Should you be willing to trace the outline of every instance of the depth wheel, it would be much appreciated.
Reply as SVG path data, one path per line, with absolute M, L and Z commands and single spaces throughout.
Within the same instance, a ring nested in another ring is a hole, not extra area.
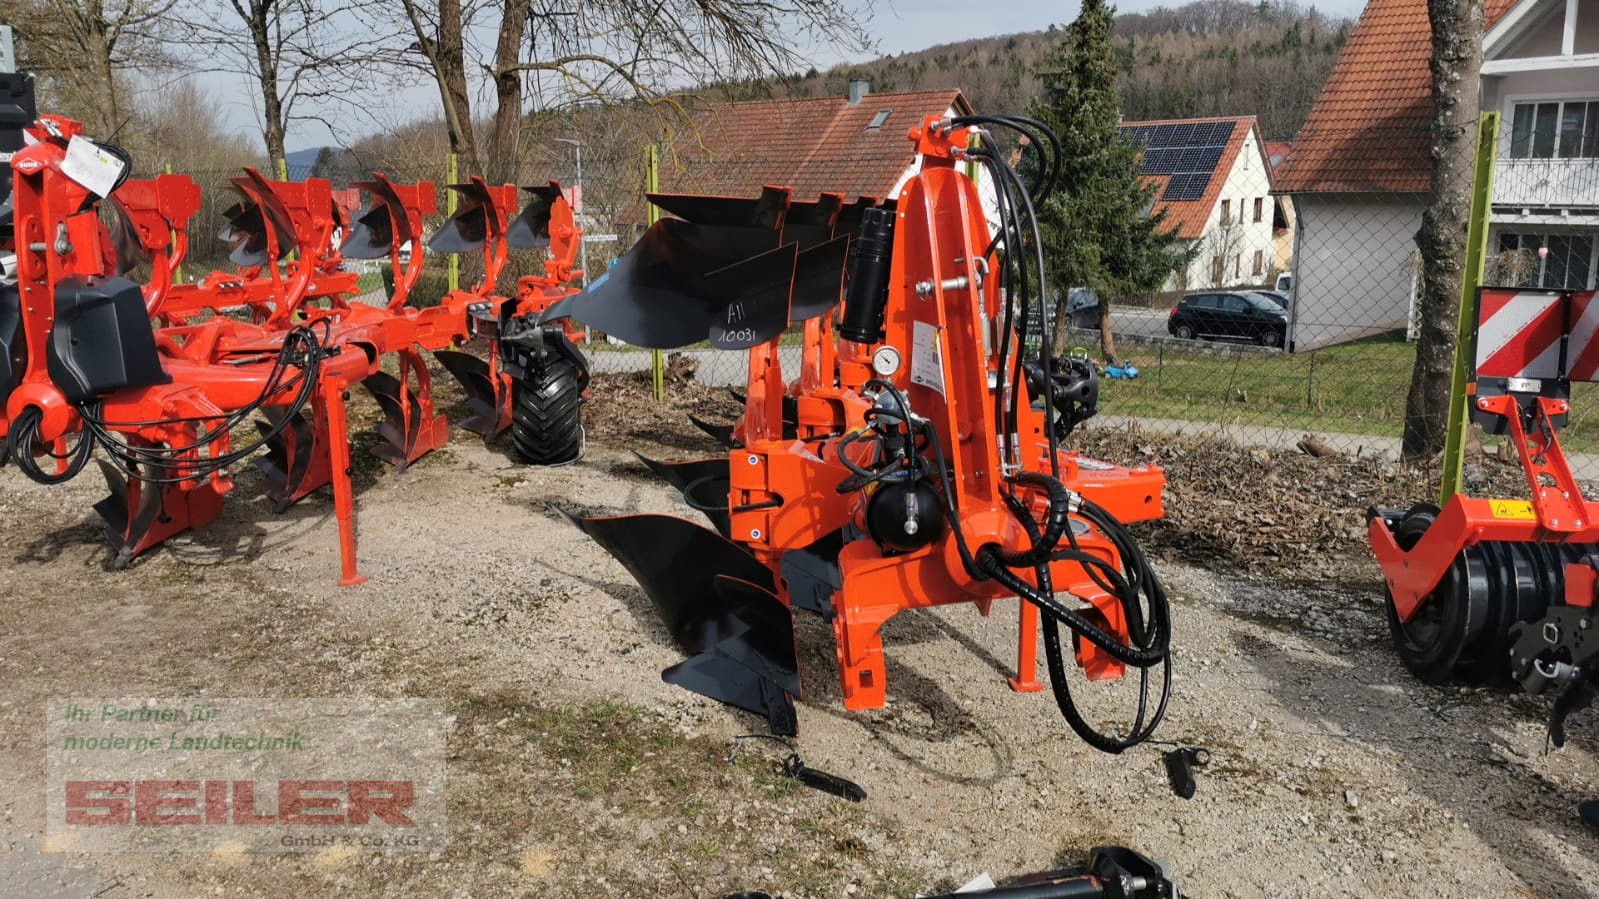
M 585 442 L 581 420 L 582 388 L 577 367 L 570 360 L 551 356 L 541 368 L 514 385 L 513 414 L 509 430 L 512 450 L 519 460 L 533 465 L 554 465 L 574 462 L 580 457 Z
M 1489 584 L 1482 555 L 1475 546 L 1457 556 L 1438 585 L 1424 600 L 1409 622 L 1400 622 L 1391 592 L 1385 592 L 1385 607 L 1391 635 L 1397 652 L 1405 665 L 1415 676 L 1428 683 L 1443 683 L 1470 676 L 1482 667 L 1471 655 L 1487 621 Z M 1396 544 L 1407 551 L 1413 548 L 1436 519 L 1438 507 L 1419 503 L 1408 511 L 1394 532 Z

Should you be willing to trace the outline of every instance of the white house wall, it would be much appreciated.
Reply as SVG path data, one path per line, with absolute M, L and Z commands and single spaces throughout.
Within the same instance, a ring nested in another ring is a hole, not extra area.
M 1291 310 L 1290 348 L 1302 351 L 1407 327 L 1414 277 L 1415 234 L 1420 227 L 1424 198 L 1410 195 L 1350 195 L 1306 194 L 1295 197 L 1299 234 Z
M 1270 194 L 1269 165 L 1266 161 L 1256 132 L 1252 130 L 1244 139 L 1244 144 L 1233 162 L 1216 203 L 1210 212 L 1196 258 L 1191 262 L 1187 272 L 1186 289 L 1265 284 L 1276 254 L 1273 242 L 1273 199 Z M 1229 229 L 1222 226 L 1221 200 L 1229 200 L 1234 223 Z M 1213 277 L 1214 257 L 1224 256 L 1223 275 L 1218 283 Z M 1258 250 L 1262 255 L 1262 272 L 1256 275 L 1253 267 L 1254 255 Z M 1261 222 L 1254 222 L 1254 203 L 1258 198 L 1262 204 Z M 1183 286 L 1174 279 L 1167 288 L 1180 290 Z

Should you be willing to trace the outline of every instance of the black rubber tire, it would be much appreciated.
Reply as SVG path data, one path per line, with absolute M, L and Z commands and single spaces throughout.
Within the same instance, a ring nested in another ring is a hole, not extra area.
M 585 442 L 581 419 L 582 385 L 577 368 L 570 360 L 551 356 L 543 367 L 514 386 L 512 421 L 509 430 L 511 450 L 520 461 L 536 465 L 554 465 L 572 462 L 580 457 Z
M 1488 621 L 1488 598 L 1491 588 L 1485 581 L 1493 577 L 1494 567 L 1476 546 L 1457 556 L 1440 582 L 1409 622 L 1400 623 L 1391 593 L 1385 595 L 1385 611 L 1395 648 L 1406 668 L 1421 680 L 1431 683 L 1447 683 L 1477 673 L 1481 668 L 1472 653 Z M 1419 504 L 1409 510 L 1394 532 L 1396 542 L 1406 550 L 1414 546 L 1436 519 L 1437 508 L 1428 504 Z
M 1282 348 L 1284 333 L 1273 328 L 1268 328 L 1261 331 L 1258 337 L 1260 344 L 1265 347 L 1272 348 Z
M 1194 339 L 1195 333 L 1191 326 L 1184 324 L 1180 324 L 1175 327 L 1173 332 L 1176 337 L 1180 339 Z

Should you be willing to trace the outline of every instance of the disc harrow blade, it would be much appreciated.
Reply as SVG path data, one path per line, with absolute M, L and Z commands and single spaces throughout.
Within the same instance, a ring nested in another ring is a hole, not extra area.
M 412 450 L 418 442 L 423 421 L 422 408 L 415 394 L 404 392 L 400 380 L 385 372 L 376 372 L 361 382 L 378 403 L 385 417 L 375 429 L 382 442 L 372 448 L 373 455 L 393 465 L 398 473 L 403 473 L 409 462 Z
M 468 406 L 472 414 L 460 423 L 462 427 L 488 438 L 494 437 L 498 429 L 498 408 L 496 394 L 488 363 L 475 355 L 456 351 L 436 351 L 434 356 L 445 369 L 462 387 L 467 397 Z
M 568 518 L 629 570 L 654 605 L 677 644 L 694 657 L 663 672 L 663 679 L 709 697 L 766 716 L 775 733 L 794 733 L 793 705 L 788 695 L 800 690 L 790 612 L 776 596 L 772 572 L 743 549 L 715 533 L 679 518 L 659 515 L 639 515 L 609 518 L 582 518 L 568 514 Z

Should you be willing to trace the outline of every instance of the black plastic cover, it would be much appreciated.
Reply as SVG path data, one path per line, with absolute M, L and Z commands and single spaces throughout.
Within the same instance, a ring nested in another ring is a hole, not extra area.
M 20 325 L 20 293 L 16 282 L 0 283 L 0 409 L 2 409 L 16 385 L 17 379 L 22 369 L 22 357 L 23 349 Z
M 59 282 L 55 297 L 55 323 L 48 346 L 47 369 L 52 380 L 70 402 L 81 403 L 122 388 L 147 386 L 171 382 L 161 365 L 140 286 L 125 278 L 90 278 L 78 276 Z
M 9 163 L 10 155 L 24 147 L 23 130 L 37 119 L 33 76 L 27 73 L 0 73 L 0 200 L 9 199 L 12 187 L 12 171 Z

